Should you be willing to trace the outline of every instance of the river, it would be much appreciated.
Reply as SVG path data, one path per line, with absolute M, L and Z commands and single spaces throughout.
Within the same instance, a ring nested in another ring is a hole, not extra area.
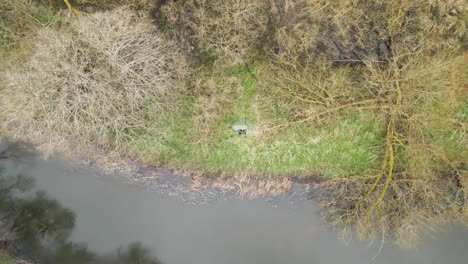
M 84 246 L 94 254 L 106 255 L 137 241 L 162 263 L 171 264 L 302 264 L 336 263 L 357 264 L 373 263 L 452 264 L 465 263 L 468 258 L 468 232 L 465 228 L 458 226 L 447 227 L 447 232 L 438 233 L 436 237 L 427 237 L 417 250 L 403 251 L 390 241 L 369 243 L 353 242 L 348 246 L 339 240 L 336 233 L 326 230 L 321 224 L 319 212 L 313 201 L 306 199 L 279 199 L 273 204 L 262 199 L 219 199 L 203 205 L 188 204 L 179 198 L 134 182 L 122 175 L 101 175 L 94 170 L 75 167 L 70 165 L 58 158 L 44 160 L 37 155 L 32 155 L 3 146 L 3 154 L 0 158 L 1 178 L 19 176 L 34 179 L 34 183 L 27 193 L 33 193 L 38 190 L 44 191 L 50 199 L 55 199 L 62 207 L 72 210 L 74 218 L 72 229 L 69 236 L 60 243 L 71 242 Z M 73 256 L 68 256 L 67 263 L 73 263 Z M 31 259 L 36 256 L 28 255 Z M 28 247 L 19 247 L 23 250 Z

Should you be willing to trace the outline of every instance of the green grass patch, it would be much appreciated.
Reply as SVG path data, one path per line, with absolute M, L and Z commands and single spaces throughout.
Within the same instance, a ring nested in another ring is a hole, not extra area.
M 186 162 L 197 160 L 201 170 L 217 171 L 238 174 L 281 176 L 287 175 L 301 177 L 319 174 L 323 177 L 328 178 L 341 177 L 358 174 L 367 173 L 378 166 L 375 154 L 379 153 L 377 146 L 381 141 L 374 131 L 377 121 L 372 119 L 371 123 L 360 117 L 349 122 L 337 123 L 330 125 L 301 126 L 285 130 L 270 136 L 265 140 L 252 137 L 244 137 L 235 135 L 221 140 L 218 144 L 208 145 L 195 145 Z
M 1 256 L 0 254 L 0 264 L 16 264 L 17 262 L 15 260 L 8 256 Z
M 274 124 L 283 120 L 281 112 L 269 111 L 272 106 L 270 98 L 259 91 L 257 80 L 251 75 L 256 73 L 255 69 L 248 70 L 244 67 L 231 67 L 204 77 L 207 81 L 222 89 L 232 88 L 235 92 L 225 92 L 224 97 L 216 99 L 209 95 L 211 105 L 197 105 L 197 101 L 189 100 L 184 104 L 188 107 L 180 112 L 168 109 L 166 113 L 148 122 L 157 133 L 153 136 L 142 136 L 136 141 L 134 153 L 146 163 L 161 164 L 175 168 L 184 168 L 188 171 L 199 171 L 211 174 L 225 173 L 230 175 L 307 177 L 313 175 L 319 175 L 325 178 L 331 178 L 370 173 L 378 168 L 381 151 L 383 121 L 372 113 L 361 113 L 354 111 L 344 111 L 338 114 L 324 118 L 320 121 L 282 129 L 278 131 L 264 132 L 265 124 Z M 253 134 L 241 136 L 231 131 L 231 123 L 244 118 L 254 124 Z M 212 108 L 215 115 L 196 110 L 201 107 Z M 207 114 L 206 127 L 198 123 L 202 114 Z M 218 95 L 223 93 L 218 91 Z

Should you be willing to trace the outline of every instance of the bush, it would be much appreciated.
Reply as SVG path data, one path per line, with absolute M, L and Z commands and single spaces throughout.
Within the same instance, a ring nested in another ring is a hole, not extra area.
M 204 51 L 227 60 L 235 64 L 240 62 L 255 51 L 258 44 L 267 32 L 268 17 L 266 11 L 269 5 L 268 1 L 222 0 L 186 0 L 184 1 L 170 1 L 159 9 L 160 14 L 164 17 L 168 26 L 184 39 L 189 41 L 200 51 Z
M 274 1 L 276 5 L 272 9 L 276 31 L 274 38 L 276 43 L 276 53 L 284 53 L 316 60 L 321 54 L 334 61 L 358 62 L 364 60 L 381 61 L 391 54 L 392 49 L 418 48 L 419 45 L 429 46 L 433 48 L 459 45 L 466 35 L 466 21 L 467 8 L 463 1 L 417 1 L 394 0 L 388 1 L 373 0 L 369 1 L 361 1 L 347 0 L 343 1 L 314 0 Z
M 277 14 L 275 39 L 278 46 L 274 49 L 266 86 L 276 95 L 282 95 L 283 99 L 277 99 L 286 111 L 292 113 L 293 118 L 276 128 L 314 121 L 331 113 L 335 115 L 347 108 L 376 111 L 385 122 L 380 160 L 381 168 L 371 172 L 363 172 L 323 183 L 317 200 L 328 224 L 346 235 L 357 234 L 359 239 L 370 240 L 389 237 L 396 240 L 403 248 L 415 247 L 423 234 L 436 230 L 437 226 L 466 218 L 466 194 L 467 172 L 465 163 L 468 153 L 462 146 L 466 145 L 466 123 L 463 119 L 466 103 L 466 97 L 463 92 L 466 85 L 466 56 L 465 45 L 467 5 L 459 1 L 404 1 L 400 0 L 384 1 L 325 1 L 305 0 L 301 1 L 284 1 L 271 12 Z
M 75 147 L 80 145 L 84 148 L 92 145 L 111 150 L 121 147 L 132 140 L 136 133 L 151 133 L 145 126 L 145 117 L 148 111 L 155 112 L 170 105 L 184 93 L 183 81 L 188 72 L 187 64 L 174 43 L 168 40 L 152 26 L 151 21 L 147 16 L 121 8 L 114 11 L 81 16 L 70 20 L 70 25 L 60 30 L 44 29 L 40 30 L 35 54 L 25 66 L 6 72 L 7 88 L 1 92 L 0 110 L 1 117 L 10 132 L 17 131 L 19 137 L 42 143 L 47 142 L 46 146 L 54 148 L 61 144 Z

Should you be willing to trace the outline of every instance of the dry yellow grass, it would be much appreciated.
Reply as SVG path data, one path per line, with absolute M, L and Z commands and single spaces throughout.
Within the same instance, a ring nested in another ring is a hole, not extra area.
M 10 49 L 12 49 L 23 43 L 28 41 L 30 36 L 34 34 L 36 29 L 42 27 L 52 27 L 58 23 L 59 17 L 55 11 L 41 5 L 39 5 L 30 0 L 2 0 L 0 3 L 0 52 L 4 52 Z

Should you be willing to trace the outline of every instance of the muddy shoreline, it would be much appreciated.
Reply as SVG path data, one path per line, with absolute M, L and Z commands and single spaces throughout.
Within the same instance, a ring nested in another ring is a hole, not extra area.
M 246 177 L 229 177 L 223 176 L 211 177 L 200 175 L 190 175 L 169 170 L 162 167 L 150 166 L 131 160 L 121 160 L 111 170 L 107 170 L 93 159 L 80 159 L 76 157 L 72 159 L 60 160 L 66 163 L 70 170 L 86 170 L 106 177 L 114 174 L 121 175 L 124 179 L 137 184 L 146 189 L 157 192 L 162 195 L 177 198 L 187 204 L 196 205 L 202 205 L 221 200 L 238 199 L 261 199 L 275 206 L 279 200 L 291 202 L 310 199 L 320 183 L 319 176 L 314 176 L 300 179 L 292 177 L 279 177 L 275 179 L 269 179 Z M 43 159 L 42 153 L 30 144 L 18 142 L 16 143 L 0 140 L 0 155 L 19 158 L 32 155 L 39 159 Z M 51 160 L 59 156 L 52 156 Z
M 131 180 L 145 187 L 171 197 L 177 197 L 185 203 L 193 205 L 201 205 L 220 200 L 239 199 L 261 199 L 275 206 L 278 201 L 287 201 L 291 203 L 295 201 L 311 199 L 320 182 L 317 178 L 313 177 L 302 179 L 296 179 L 288 177 L 276 179 L 260 179 L 244 177 L 212 177 L 184 175 L 161 167 L 156 167 L 133 163 L 137 165 L 137 170 L 130 174 L 125 175 Z

